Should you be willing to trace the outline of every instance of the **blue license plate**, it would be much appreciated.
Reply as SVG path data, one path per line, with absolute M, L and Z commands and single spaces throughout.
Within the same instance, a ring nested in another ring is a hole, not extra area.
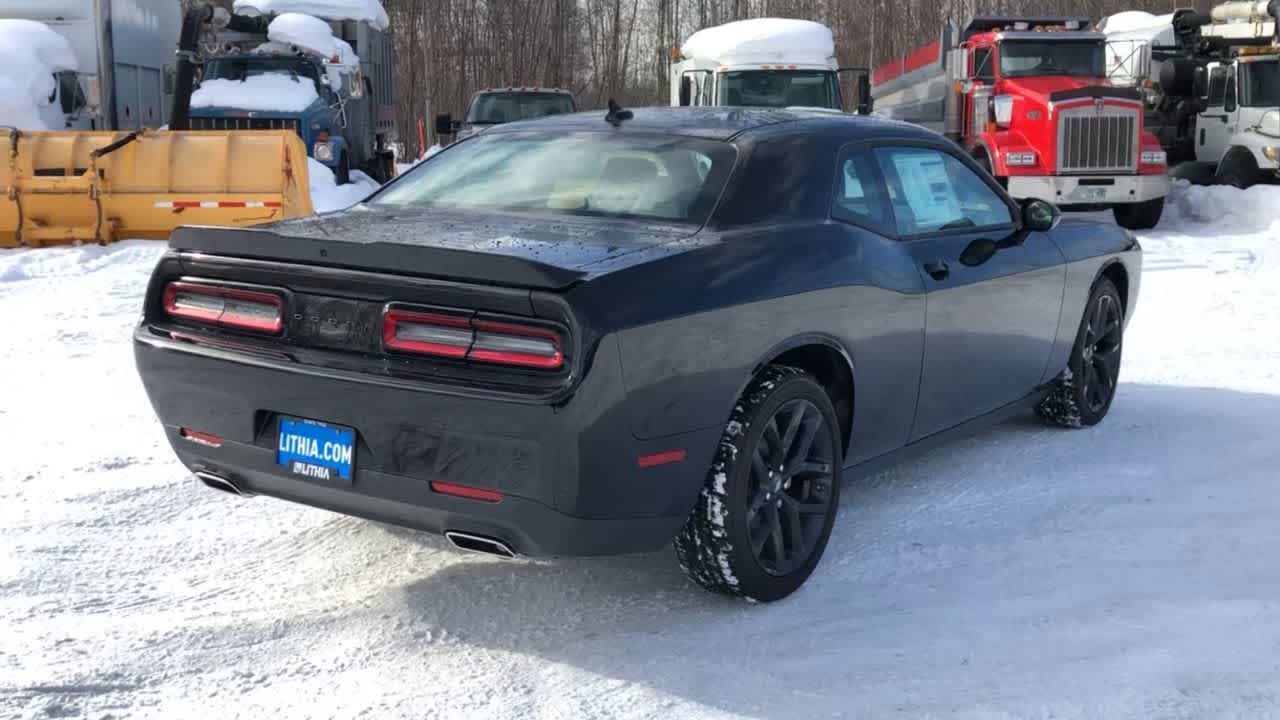
M 279 430 L 277 448 L 277 464 L 298 475 L 321 480 L 351 482 L 353 476 L 355 445 L 355 433 L 353 429 L 312 420 L 281 416 L 279 422 Z

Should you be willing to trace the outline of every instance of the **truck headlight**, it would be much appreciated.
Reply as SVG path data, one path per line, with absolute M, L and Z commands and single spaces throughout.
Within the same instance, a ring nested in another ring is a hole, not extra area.
M 1026 151 L 1024 152 L 1012 152 L 1007 154 L 1005 159 L 1006 165 L 1013 167 L 1023 167 L 1036 165 L 1037 159 L 1037 154 L 1033 151 Z
M 1161 150 L 1144 150 L 1141 154 L 1141 163 L 1144 165 L 1165 165 L 1167 160 L 1167 155 L 1165 151 Z
M 313 155 L 315 159 L 325 163 L 333 160 L 333 151 L 331 146 L 327 143 L 316 143 L 313 148 Z
M 997 95 L 991 99 L 994 119 L 997 125 L 1001 127 L 1007 127 L 1010 125 L 1013 113 L 1014 99 L 1012 95 Z
M 1280 162 L 1280 147 L 1272 146 L 1262 147 L 1262 154 L 1271 162 Z

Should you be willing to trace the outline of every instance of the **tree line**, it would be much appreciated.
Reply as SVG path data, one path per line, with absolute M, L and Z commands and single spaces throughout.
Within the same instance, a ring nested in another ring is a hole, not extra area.
M 382 0 L 391 17 L 397 53 L 398 120 L 409 151 L 417 151 L 417 122 L 424 118 L 429 132 L 434 113 L 462 114 L 472 94 L 483 88 L 515 85 L 558 87 L 572 90 L 582 108 L 603 107 L 611 97 L 626 105 L 663 105 L 669 101 L 669 69 L 672 49 L 696 30 L 734 20 L 757 17 L 788 17 L 816 20 L 834 29 L 838 59 L 844 67 L 871 67 L 904 54 L 936 38 L 946 17 L 959 19 L 978 14 L 1027 14 L 1088 15 L 1092 21 L 1126 9 L 1165 13 L 1177 7 L 1193 7 L 1205 13 L 1216 0 Z

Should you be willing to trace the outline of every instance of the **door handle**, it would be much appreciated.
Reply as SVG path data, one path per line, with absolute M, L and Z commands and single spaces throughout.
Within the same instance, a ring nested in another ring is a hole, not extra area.
M 924 263 L 924 269 L 934 280 L 939 281 L 945 280 L 949 275 L 949 266 L 944 260 L 935 260 Z

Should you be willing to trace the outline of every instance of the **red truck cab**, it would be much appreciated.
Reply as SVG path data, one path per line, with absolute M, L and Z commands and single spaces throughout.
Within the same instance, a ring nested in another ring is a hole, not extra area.
M 997 177 L 1015 198 L 1036 197 L 1072 210 L 1112 208 L 1119 224 L 1131 228 L 1152 228 L 1159 219 L 1170 186 L 1164 153 L 1157 139 L 1143 128 L 1143 104 L 1135 89 L 1115 87 L 1106 79 L 1104 36 L 1088 29 L 1088 18 L 1049 18 L 975 17 L 958 33 L 948 24 L 939 40 L 873 71 L 872 94 L 879 114 L 928 126 L 951 137 Z

